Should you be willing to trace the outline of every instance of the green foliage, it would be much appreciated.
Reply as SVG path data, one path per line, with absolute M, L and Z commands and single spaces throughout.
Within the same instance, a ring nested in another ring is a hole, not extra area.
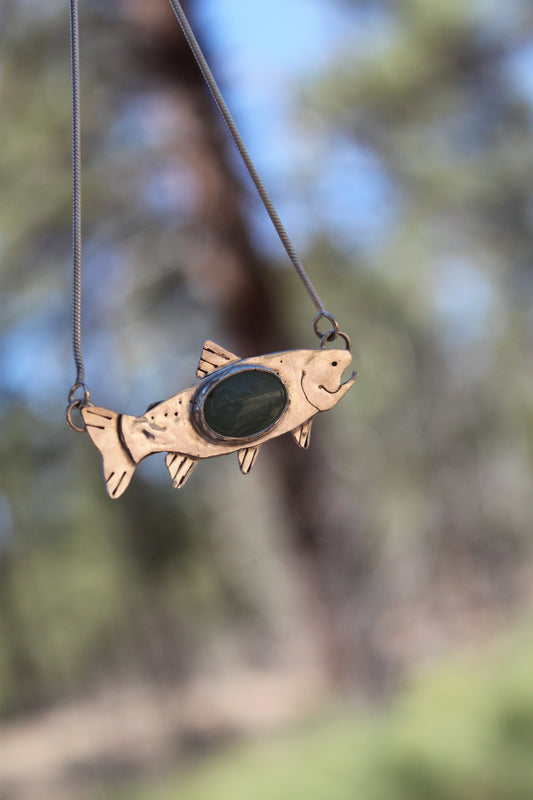
M 319 798 L 323 800 L 353 800 L 354 796 L 371 800 L 529 800 L 533 793 L 533 765 L 530 758 L 533 745 L 533 675 L 532 636 L 528 634 L 504 652 L 485 661 L 463 657 L 429 670 L 408 688 L 390 710 L 379 715 L 336 716 L 276 737 L 246 745 L 229 747 L 223 752 L 159 780 L 107 792 L 98 800 L 170 800 L 178 796 L 183 800 L 248 800 L 271 800 Z

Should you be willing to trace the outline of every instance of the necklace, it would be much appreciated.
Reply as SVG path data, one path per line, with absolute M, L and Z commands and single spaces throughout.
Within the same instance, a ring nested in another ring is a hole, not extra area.
M 313 321 L 313 330 L 320 340 L 319 348 L 314 350 L 294 350 L 242 358 L 211 341 L 204 343 L 196 374 L 199 382 L 164 401 L 152 404 L 141 417 L 122 414 L 91 404 L 82 354 L 81 313 L 82 249 L 81 244 L 81 157 L 78 0 L 70 0 L 72 107 L 73 257 L 73 292 L 72 339 L 76 379 L 69 392 L 66 416 L 69 427 L 78 432 L 87 432 L 102 456 L 105 481 L 110 498 L 117 498 L 125 491 L 139 462 L 153 453 L 166 452 L 166 464 L 175 488 L 183 486 L 200 460 L 236 452 L 241 472 L 246 475 L 251 469 L 262 444 L 272 438 L 291 432 L 299 447 L 308 448 L 312 423 L 316 415 L 335 406 L 355 382 L 356 372 L 343 384 L 342 375 L 351 362 L 350 339 L 324 305 L 297 254 L 250 156 L 187 19 L 179 0 L 169 1 L 214 100 L 295 270 L 317 311 Z M 342 340 L 344 349 L 326 349 L 326 343 Z M 323 320 L 332 327 L 323 332 L 319 327 Z M 79 422 L 72 416 L 75 411 L 82 417 Z

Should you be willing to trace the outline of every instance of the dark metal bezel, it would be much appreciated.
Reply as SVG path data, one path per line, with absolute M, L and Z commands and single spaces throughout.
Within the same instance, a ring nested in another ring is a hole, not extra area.
M 276 370 L 261 365 L 236 363 L 216 370 L 210 375 L 203 379 L 191 399 L 190 406 L 192 424 L 196 431 L 205 438 L 215 443 L 237 444 L 246 444 L 258 440 L 274 429 L 279 423 L 285 414 L 290 403 L 289 394 L 286 384 Z M 281 383 L 285 392 L 285 404 L 279 416 L 272 424 L 258 432 L 246 437 L 230 437 L 218 433 L 211 428 L 205 419 L 204 410 L 204 403 L 207 396 L 214 387 L 231 375 L 251 371 L 265 372 L 275 375 Z

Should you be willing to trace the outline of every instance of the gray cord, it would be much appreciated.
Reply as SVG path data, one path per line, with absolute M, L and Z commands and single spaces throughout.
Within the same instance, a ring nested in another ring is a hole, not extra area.
M 70 43 L 72 94 L 72 175 L 73 189 L 72 212 L 73 260 L 73 285 L 72 308 L 73 334 L 73 352 L 76 371 L 76 380 L 73 389 L 84 388 L 85 371 L 82 354 L 81 337 L 81 285 L 82 271 L 81 248 L 81 157 L 80 134 L 80 91 L 79 68 L 79 29 L 77 0 L 70 0 Z
M 326 312 L 325 307 L 297 254 L 281 220 L 251 158 L 236 125 L 204 56 L 181 5 L 179 0 L 168 0 L 175 14 L 215 102 L 225 122 L 235 144 L 286 251 L 297 273 L 316 308 L 320 312 Z

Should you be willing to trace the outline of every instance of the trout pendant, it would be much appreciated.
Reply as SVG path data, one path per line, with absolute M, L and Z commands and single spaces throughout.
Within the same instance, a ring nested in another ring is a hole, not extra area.
M 87 403 L 80 408 L 87 433 L 102 455 L 105 480 L 109 496 L 115 500 L 125 491 L 139 462 L 154 453 L 167 452 L 166 464 L 175 488 L 183 487 L 200 460 L 237 452 L 241 472 L 246 475 L 253 467 L 259 449 L 265 441 L 291 432 L 299 447 L 309 447 L 311 425 L 316 414 L 334 407 L 354 384 L 356 373 L 343 383 L 342 374 L 352 361 L 349 350 L 295 350 L 242 359 L 209 340 L 204 345 L 197 371 L 200 382 L 164 401 L 151 405 L 141 417 L 124 415 Z

